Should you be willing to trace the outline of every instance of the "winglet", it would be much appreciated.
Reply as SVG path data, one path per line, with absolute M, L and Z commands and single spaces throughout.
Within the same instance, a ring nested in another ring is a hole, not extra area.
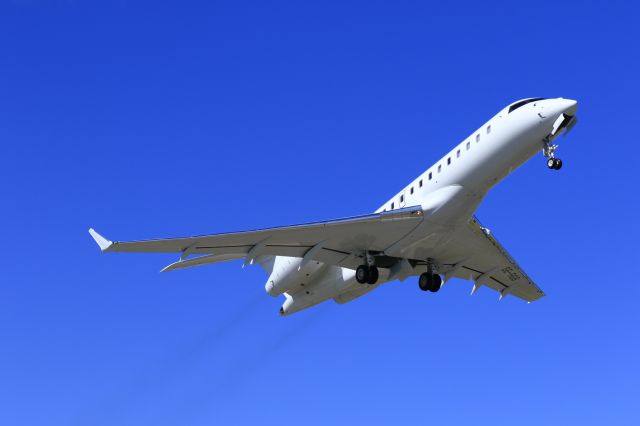
M 92 228 L 90 228 L 89 231 L 90 234 L 94 240 L 98 245 L 100 248 L 102 252 L 106 251 L 113 243 L 102 236 L 98 233 Z

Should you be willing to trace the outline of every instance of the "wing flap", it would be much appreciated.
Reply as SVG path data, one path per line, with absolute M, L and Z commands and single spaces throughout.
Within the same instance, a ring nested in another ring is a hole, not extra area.
M 162 272 L 168 272 L 173 270 L 218 263 L 219 263 L 231 260 L 240 259 L 244 257 L 243 255 L 235 254 L 225 254 L 221 255 L 206 255 L 200 256 L 193 258 L 184 260 L 180 260 L 169 265 L 160 271 Z

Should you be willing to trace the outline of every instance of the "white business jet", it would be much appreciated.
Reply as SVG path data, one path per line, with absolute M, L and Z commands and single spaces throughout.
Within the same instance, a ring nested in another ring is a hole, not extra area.
M 127 242 L 111 242 L 93 230 L 88 230 L 103 252 L 180 252 L 180 259 L 164 268 L 162 272 L 244 258 L 244 264 L 260 264 L 269 276 L 265 288 L 269 295 L 286 297 L 279 314 L 288 315 L 330 299 L 342 304 L 360 297 L 383 283 L 418 275 L 419 289 L 436 293 L 445 282 L 454 277 L 473 281 L 472 295 L 483 285 L 499 292 L 499 298 L 512 295 L 529 302 L 545 295 L 473 214 L 493 186 L 541 150 L 550 169 L 559 170 L 563 163 L 555 155 L 557 146 L 553 142 L 559 134 L 568 132 L 576 123 L 577 101 L 565 99 L 529 98 L 510 104 L 386 202 L 373 214 L 320 222 L 243 232 Z

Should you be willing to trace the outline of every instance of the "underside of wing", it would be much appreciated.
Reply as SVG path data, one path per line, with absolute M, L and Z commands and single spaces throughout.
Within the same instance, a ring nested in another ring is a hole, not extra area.
M 233 259 L 245 258 L 248 264 L 260 256 L 269 255 L 299 257 L 334 265 L 353 267 L 355 256 L 365 251 L 381 252 L 412 231 L 423 219 L 423 210 L 418 206 L 386 212 L 321 222 L 250 231 L 178 238 L 123 242 L 111 242 L 92 229 L 90 233 L 103 252 L 170 252 L 181 253 L 180 260 L 168 266 L 164 270 L 171 270 L 220 262 Z
M 488 229 L 481 226 L 477 219 L 473 218 L 466 226 L 458 230 L 442 248 L 440 258 L 448 262 L 444 265 L 445 275 L 445 281 L 453 277 L 474 281 L 473 293 L 483 286 L 496 290 L 500 293 L 500 298 L 509 295 L 513 295 L 529 302 L 536 300 L 544 296 L 543 291 L 538 287 L 492 235 Z

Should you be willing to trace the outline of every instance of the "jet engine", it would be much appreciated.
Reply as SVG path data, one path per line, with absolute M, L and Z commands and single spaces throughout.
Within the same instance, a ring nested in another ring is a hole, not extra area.
M 311 261 L 303 264 L 302 258 L 279 256 L 275 260 L 273 270 L 265 285 L 265 289 L 270 296 L 277 296 L 286 292 L 304 288 L 312 283 L 314 278 L 313 275 L 324 265 L 315 261 Z

